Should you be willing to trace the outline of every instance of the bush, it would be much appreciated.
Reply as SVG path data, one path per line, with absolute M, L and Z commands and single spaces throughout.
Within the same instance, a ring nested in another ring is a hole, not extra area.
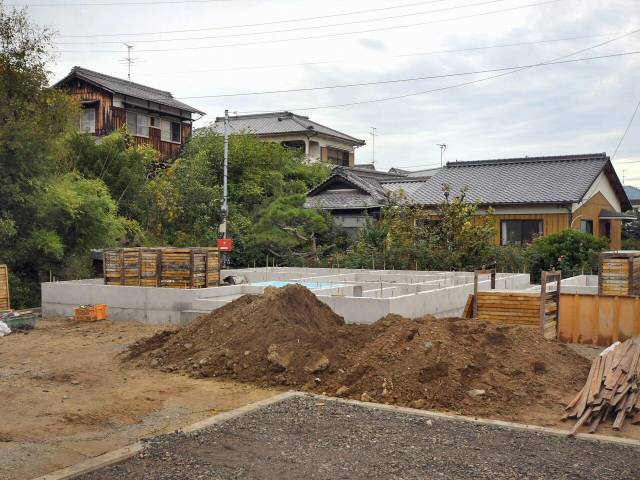
M 608 248 L 609 240 L 606 238 L 596 238 L 592 235 L 575 230 L 566 230 L 561 232 L 537 238 L 525 252 L 525 262 L 527 269 L 531 274 L 532 281 L 540 282 L 541 271 L 554 269 L 561 270 L 564 278 L 582 274 L 589 274 L 598 270 L 598 254 Z

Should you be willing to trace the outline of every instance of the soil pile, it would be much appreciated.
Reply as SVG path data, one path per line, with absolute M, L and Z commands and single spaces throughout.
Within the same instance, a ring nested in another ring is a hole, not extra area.
M 129 349 L 128 359 L 135 359 L 141 363 L 168 371 L 179 371 L 202 377 L 224 376 L 265 385 L 281 385 L 294 386 L 307 383 L 321 373 L 336 371 L 336 366 L 344 363 L 346 355 L 359 344 L 358 328 L 347 328 L 342 317 L 338 316 L 303 286 L 293 284 L 280 288 L 267 288 L 262 296 L 246 295 L 206 315 L 197 318 L 189 325 L 176 332 L 162 332 L 148 339 L 135 344 Z
M 345 325 L 344 320 L 301 285 L 289 285 L 281 289 L 268 288 L 262 296 L 244 296 L 209 314 L 198 318 L 193 323 L 177 332 L 163 332 L 132 346 L 128 357 L 143 365 L 205 377 L 222 376 L 261 385 L 297 386 L 314 392 L 356 399 L 429 409 L 443 409 L 465 414 L 506 417 L 530 404 L 557 411 L 583 384 L 588 374 L 589 362 L 561 344 L 544 340 L 535 328 L 499 325 L 467 319 L 438 319 L 428 316 L 414 321 L 392 314 L 371 325 Z
M 498 325 L 466 319 L 436 319 L 432 317 L 411 320 L 395 315 L 390 315 L 372 325 L 371 339 L 358 351 L 353 353 L 339 371 L 313 389 L 335 395 L 417 408 L 449 410 L 471 415 L 509 416 L 527 405 L 536 404 L 559 410 L 567 393 L 579 390 L 589 371 L 589 362 L 563 345 L 544 340 L 535 328 Z

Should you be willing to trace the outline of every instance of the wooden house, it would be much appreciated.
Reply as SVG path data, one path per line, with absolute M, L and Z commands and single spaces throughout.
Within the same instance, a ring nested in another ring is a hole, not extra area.
M 455 162 L 450 162 L 436 171 L 430 170 L 426 177 L 414 176 L 396 170 L 393 178 L 384 177 L 374 178 L 370 175 L 363 179 L 360 173 L 352 169 L 336 168 L 327 180 L 309 192 L 306 207 L 328 210 L 342 224 L 344 215 L 348 215 L 352 224 L 364 225 L 364 214 L 375 217 L 385 204 L 388 194 L 402 192 L 410 202 L 432 210 L 444 200 L 443 185 L 450 185 L 452 195 L 457 195 L 463 188 L 467 188 L 466 199 L 480 204 L 478 215 L 484 215 L 491 207 L 497 220 L 495 243 L 501 245 L 527 243 L 537 237 L 572 228 L 610 239 L 610 249 L 621 249 L 622 222 L 635 218 L 624 213 L 631 208 L 631 204 L 608 156 L 604 153 L 592 154 Z
M 79 131 L 97 136 L 104 136 L 124 126 L 137 145 L 150 145 L 158 151 L 162 160 L 175 159 L 192 133 L 192 124 L 196 116 L 203 116 L 203 112 L 175 99 L 170 92 L 153 88 L 79 67 L 74 67 L 67 76 L 55 84 L 54 88 L 62 89 L 79 100 L 82 106 L 82 111 L 79 126 Z

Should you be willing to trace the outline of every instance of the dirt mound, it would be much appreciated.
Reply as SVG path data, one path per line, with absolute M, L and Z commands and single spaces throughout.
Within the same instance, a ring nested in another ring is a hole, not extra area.
M 475 320 L 422 318 L 411 320 L 392 314 L 371 325 L 345 325 L 344 320 L 301 285 L 289 285 L 280 289 L 268 288 L 262 296 L 244 296 L 209 314 L 198 318 L 193 323 L 177 332 L 163 332 L 132 346 L 128 358 L 140 364 L 201 377 L 222 376 L 263 385 L 295 386 L 319 393 L 420 408 L 449 410 L 465 414 L 507 417 L 529 405 L 560 410 L 568 395 L 579 390 L 588 375 L 589 362 L 561 344 L 544 340 L 535 328 L 496 325 Z
M 128 359 L 137 359 L 142 363 L 169 371 L 183 371 L 195 376 L 209 377 L 226 376 L 239 380 L 271 385 L 287 385 L 292 386 L 304 384 L 322 372 L 336 371 L 336 366 L 345 362 L 345 355 L 359 343 L 358 329 L 347 328 L 342 318 L 321 302 L 307 289 L 299 285 L 292 284 L 279 289 L 267 288 L 262 296 L 246 295 L 207 315 L 199 317 L 188 326 L 176 332 L 163 332 L 133 345 L 130 349 Z
M 339 371 L 313 389 L 333 395 L 427 409 L 444 409 L 471 415 L 509 416 L 511 412 L 530 404 L 547 405 L 551 408 L 558 408 L 568 392 L 577 391 L 588 373 L 588 362 L 565 346 L 544 340 L 536 329 L 516 326 L 501 326 L 474 320 L 425 318 L 412 320 L 395 315 L 390 315 L 372 325 L 371 339 L 358 351 L 353 353 Z

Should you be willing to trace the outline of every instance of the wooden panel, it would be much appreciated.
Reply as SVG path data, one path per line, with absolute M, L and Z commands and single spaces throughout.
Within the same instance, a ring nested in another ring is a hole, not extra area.
M 10 303 L 9 280 L 9 273 L 7 265 L 0 265 L 0 311 L 10 309 Z
M 113 285 L 129 285 L 174 288 L 200 288 L 219 285 L 219 255 L 216 247 L 186 247 L 184 248 L 136 248 L 104 249 L 104 284 Z
M 525 325 L 540 327 L 541 321 L 541 316 L 544 315 L 544 337 L 549 338 L 555 338 L 558 307 L 554 292 L 546 294 L 543 298 L 544 302 L 541 308 L 541 293 L 529 292 L 499 291 L 482 291 L 477 293 L 477 319 L 497 323 Z
M 566 294 L 561 294 L 559 331 L 558 339 L 563 342 L 607 346 L 616 341 L 640 335 L 640 298 L 629 296 L 609 296 L 578 294 Z

